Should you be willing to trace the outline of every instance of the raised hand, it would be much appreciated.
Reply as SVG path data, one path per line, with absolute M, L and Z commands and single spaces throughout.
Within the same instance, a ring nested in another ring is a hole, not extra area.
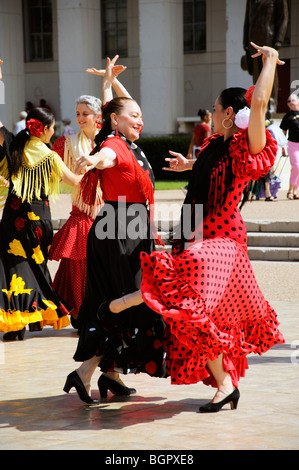
M 126 67 L 122 65 L 116 65 L 116 61 L 118 60 L 119 56 L 120 55 L 116 55 L 112 60 L 108 57 L 107 56 L 107 61 L 105 73 L 105 78 L 109 80 L 112 83 L 117 78 L 119 74 L 126 70 Z
M 86 68 L 86 72 L 91 74 L 101 76 L 107 78 L 111 83 L 117 78 L 119 74 L 126 70 L 127 67 L 122 65 L 116 65 L 116 61 L 118 60 L 119 56 L 120 55 L 117 55 L 111 60 L 108 56 L 107 61 L 106 69 Z
M 88 68 L 87 67 L 86 72 L 94 75 L 103 76 L 105 75 L 105 69 Z
M 270 47 L 266 46 L 259 46 L 252 42 L 250 44 L 258 51 L 250 57 L 255 58 L 261 56 L 262 56 L 263 62 L 264 62 L 267 57 L 275 57 L 276 55 L 276 61 L 277 65 L 283 65 L 286 63 L 285 62 L 280 60 L 279 58 L 278 51 Z

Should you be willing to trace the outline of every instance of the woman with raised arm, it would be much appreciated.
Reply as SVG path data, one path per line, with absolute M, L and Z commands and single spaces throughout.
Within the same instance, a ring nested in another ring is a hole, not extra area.
M 75 362 L 83 362 L 77 370 L 68 375 L 64 389 L 67 393 L 74 386 L 81 400 L 87 403 L 93 403 L 90 393 L 90 383 L 94 372 L 98 366 L 103 372 L 98 381 L 98 387 L 102 398 L 107 397 L 108 390 L 117 395 L 129 395 L 137 391 L 124 385 L 119 374 L 145 372 L 152 376 L 164 376 L 164 351 L 162 345 L 164 329 L 163 317 L 153 311 L 145 304 L 129 309 L 122 315 L 116 317 L 107 309 L 110 300 L 140 288 L 141 277 L 140 252 L 152 253 L 154 246 L 154 239 L 151 233 L 149 207 L 153 206 L 154 182 L 152 170 L 145 156 L 134 142 L 138 139 L 143 126 L 142 114 L 139 106 L 133 99 L 125 97 L 111 99 L 111 84 L 109 80 L 109 63 L 107 67 L 102 85 L 104 106 L 102 111 L 103 126 L 96 138 L 96 147 L 91 157 L 81 157 L 78 162 L 79 170 L 87 164 L 93 164 L 96 169 L 95 176 L 100 179 L 102 194 L 105 203 L 90 229 L 87 244 L 87 271 L 85 296 L 78 317 L 79 342 L 74 356 Z M 86 204 L 93 202 L 92 186 L 84 178 L 82 182 L 82 198 Z
M 168 159 L 171 170 L 181 171 L 193 167 L 187 194 L 183 207 L 181 231 L 173 246 L 172 254 L 161 252 L 142 254 L 142 282 L 140 291 L 110 302 L 110 310 L 118 314 L 128 306 L 144 301 L 151 308 L 162 315 L 168 327 L 169 335 L 167 346 L 167 370 L 173 384 L 189 384 L 201 381 L 218 389 L 212 401 L 200 407 L 200 412 L 217 412 L 226 404 L 230 403 L 233 410 L 237 407 L 240 395 L 238 384 L 248 366 L 246 356 L 250 353 L 262 354 L 275 344 L 283 343 L 284 339 L 278 328 L 277 314 L 264 298 L 257 284 L 247 252 L 246 228 L 239 211 L 238 206 L 243 190 L 250 180 L 265 175 L 273 165 L 277 148 L 276 142 L 265 128 L 264 119 L 271 92 L 276 64 L 282 64 L 274 48 L 253 46 L 258 50 L 254 57 L 263 56 L 263 69 L 256 85 L 247 94 L 245 89 L 233 88 L 223 90 L 214 105 L 213 120 L 215 133 L 202 145 L 200 157 L 194 162 L 170 151 L 176 158 Z M 192 233 L 184 231 L 185 210 L 190 205 Z M 199 206 L 204 209 L 201 220 Z
M 49 256 L 49 260 L 55 260 L 60 262 L 53 281 L 53 289 L 70 308 L 71 322 L 73 326 L 77 328 L 77 316 L 84 297 L 86 276 L 86 252 L 87 236 L 95 218 L 103 204 L 100 185 L 98 184 L 96 198 L 93 205 L 84 204 L 80 185 L 74 188 L 71 195 L 72 201 L 72 208 L 69 218 L 63 226 L 54 236 Z M 101 99 L 93 96 L 83 95 L 76 100 L 76 119 L 80 130 L 77 134 L 57 139 L 54 144 L 53 148 L 60 156 L 69 169 L 73 169 L 78 158 L 84 155 L 88 157 L 94 148 L 94 142 L 102 123 Z M 116 78 L 126 68 L 115 64 L 119 56 L 115 56 L 112 60 L 107 59 L 107 81 L 114 89 L 118 96 L 131 96 Z M 106 70 L 99 70 L 92 68 L 85 71 L 95 75 L 104 76 Z M 88 176 L 90 185 L 96 176 L 91 172 Z
M 68 310 L 51 288 L 51 279 L 47 266 L 48 254 L 53 235 L 48 196 L 57 194 L 60 179 L 71 185 L 79 185 L 82 177 L 71 172 L 61 160 L 57 154 L 47 146 L 54 132 L 55 119 L 52 113 L 42 108 L 34 108 L 26 117 L 26 129 L 10 140 L 10 133 L 1 125 L 0 130 L 1 175 L 9 182 L 8 194 L 3 212 L 0 229 L 0 331 L 6 332 L 2 338 L 7 341 L 24 338 L 26 324 L 31 330 L 40 329 L 47 324 L 59 329 L 69 325 Z M 9 140 L 13 142 L 8 146 Z

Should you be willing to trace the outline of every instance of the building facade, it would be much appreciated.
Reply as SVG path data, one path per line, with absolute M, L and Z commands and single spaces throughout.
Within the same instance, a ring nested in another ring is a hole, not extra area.
M 251 76 L 240 68 L 240 60 L 243 53 L 243 28 L 246 4 L 245 0 L 0 0 L 0 56 L 4 61 L 3 67 L 5 99 L 3 104 L 0 99 L 0 120 L 12 129 L 27 101 L 37 106 L 44 98 L 55 114 L 57 121 L 69 117 L 75 129 L 75 99 L 82 94 L 101 96 L 101 78 L 92 76 L 84 71 L 89 67 L 104 68 L 107 55 L 118 52 L 121 56 L 118 62 L 127 66 L 127 70 L 121 75 L 121 80 L 141 106 L 145 123 L 143 135 L 164 135 L 178 132 L 178 119 L 196 116 L 199 108 L 211 108 L 220 91 L 227 86 L 242 86 L 246 88 L 252 84 Z M 282 102 L 278 111 L 285 112 L 285 96 L 299 88 L 299 0 L 290 0 L 290 17 L 287 42 L 280 52 L 281 58 L 287 61 L 281 74 Z

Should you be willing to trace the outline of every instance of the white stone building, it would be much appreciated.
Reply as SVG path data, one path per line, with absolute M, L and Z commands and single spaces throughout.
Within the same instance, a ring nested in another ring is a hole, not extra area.
M 3 69 L 5 93 L 5 103 L 1 104 L 2 85 L 0 92 L 0 120 L 12 129 L 27 100 L 38 106 L 40 99 L 45 99 L 54 112 L 57 120 L 68 117 L 75 128 L 75 100 L 81 94 L 101 95 L 101 79 L 87 74 L 84 69 L 93 66 L 99 68 L 105 65 L 105 55 L 115 50 L 121 54 L 120 62 L 128 67 L 121 78 L 126 87 L 141 105 L 145 123 L 144 134 L 151 135 L 178 133 L 178 118 L 196 116 L 199 107 L 210 109 L 219 92 L 227 86 L 239 86 L 248 87 L 252 84 L 250 76 L 240 68 L 240 60 L 243 53 L 243 28 L 246 0 L 37 0 L 0 0 L 0 56 L 4 61 Z M 280 55 L 286 62 L 281 81 L 284 93 L 283 97 L 299 85 L 299 0 L 289 0 L 291 10 L 288 45 L 280 50 Z

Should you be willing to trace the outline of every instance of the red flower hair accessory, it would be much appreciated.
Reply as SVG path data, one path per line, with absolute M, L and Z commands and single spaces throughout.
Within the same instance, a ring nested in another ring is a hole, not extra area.
M 249 107 L 251 107 L 251 103 L 252 97 L 255 87 L 254 85 L 250 87 L 247 91 L 245 95 L 245 98 L 247 103 Z
M 31 119 L 27 121 L 26 125 L 26 129 L 28 129 L 31 135 L 38 137 L 39 137 L 43 134 L 44 128 L 43 124 L 38 120 L 34 119 Z
M 96 127 L 99 131 L 103 126 L 103 121 L 102 123 L 101 119 L 97 119 L 96 122 Z

